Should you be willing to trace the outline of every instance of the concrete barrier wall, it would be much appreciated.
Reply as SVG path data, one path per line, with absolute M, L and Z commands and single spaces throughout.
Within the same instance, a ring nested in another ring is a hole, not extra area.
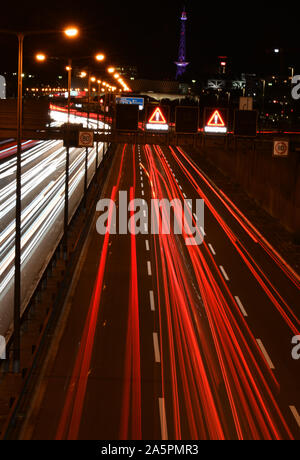
M 207 160 L 217 167 L 223 173 L 231 178 L 233 182 L 238 183 L 251 198 L 272 216 L 280 221 L 280 222 L 289 232 L 293 233 L 300 244 L 300 151 L 292 151 L 287 158 L 275 158 L 272 156 L 273 150 L 273 140 L 266 141 L 238 139 L 238 140 L 231 139 L 227 145 L 222 140 L 216 141 L 207 139 L 203 150 Z

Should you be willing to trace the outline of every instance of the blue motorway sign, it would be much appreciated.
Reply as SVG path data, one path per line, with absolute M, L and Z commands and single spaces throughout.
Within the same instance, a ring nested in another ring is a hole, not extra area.
M 123 97 L 117 96 L 116 99 L 116 103 L 120 104 L 124 104 L 139 105 L 139 109 L 142 110 L 143 110 L 144 104 L 144 98 L 130 97 Z

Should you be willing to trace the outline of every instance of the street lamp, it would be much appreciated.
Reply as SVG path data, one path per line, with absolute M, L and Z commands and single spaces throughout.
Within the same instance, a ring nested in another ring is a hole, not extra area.
M 51 30 L 29 31 L 21 32 L 2 29 L 1 28 L 0 33 L 17 36 L 18 42 L 18 77 L 17 108 L 17 133 L 16 137 L 17 143 L 16 170 L 16 207 L 15 211 L 16 215 L 15 224 L 15 265 L 14 288 L 14 339 L 13 362 L 13 369 L 16 374 L 20 371 L 20 320 L 21 298 L 21 153 L 22 149 L 21 145 L 22 139 L 22 121 L 23 99 L 23 89 L 22 85 L 23 67 L 23 49 L 25 36 L 58 33 L 58 30 Z M 68 28 L 64 31 L 66 36 L 73 37 L 77 35 L 79 29 L 72 28 L 73 29 Z
M 76 37 L 79 33 L 79 31 L 77 27 L 72 26 L 70 27 L 65 28 L 64 33 L 67 37 L 72 38 Z
M 95 55 L 95 59 L 98 61 L 103 61 L 105 59 L 105 55 L 101 53 L 99 53 Z
M 42 62 L 46 60 L 46 58 L 45 54 L 41 53 L 37 53 L 35 57 L 37 61 L 38 61 Z

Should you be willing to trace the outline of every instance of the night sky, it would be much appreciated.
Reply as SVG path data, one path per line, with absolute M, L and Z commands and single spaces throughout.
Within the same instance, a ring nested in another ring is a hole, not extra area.
M 60 28 L 69 23 L 76 23 L 82 30 L 81 36 L 76 42 L 70 43 L 58 36 L 28 38 L 25 47 L 25 70 L 36 69 L 31 57 L 37 50 L 42 50 L 53 56 L 83 56 L 102 49 L 108 57 L 107 63 L 137 65 L 140 77 L 173 79 L 175 74 L 175 66 L 172 62 L 177 58 L 180 27 L 180 15 L 184 2 L 188 13 L 187 30 L 187 60 L 191 62 L 189 69 L 191 76 L 215 70 L 218 55 L 228 55 L 232 72 L 266 72 L 270 63 L 270 49 L 281 47 L 284 51 L 286 65 L 295 65 L 300 70 L 299 7 L 285 1 L 286 6 L 279 6 L 274 2 L 251 1 L 245 2 L 232 2 L 187 0 L 133 1 L 91 0 L 87 1 L 65 0 L 39 3 L 31 0 L 22 3 L 8 2 L 1 6 L 0 28 L 8 29 L 27 29 Z M 1 36 L 0 40 L 1 58 L 0 71 L 16 69 L 16 47 L 14 39 Z

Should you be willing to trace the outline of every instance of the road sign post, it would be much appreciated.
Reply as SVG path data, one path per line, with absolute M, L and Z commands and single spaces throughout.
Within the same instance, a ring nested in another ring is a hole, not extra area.
M 239 102 L 239 110 L 253 110 L 253 97 L 246 97 L 242 96 L 244 97 L 240 97 Z
M 78 147 L 93 147 L 94 143 L 94 132 L 91 130 L 79 130 L 78 133 Z
M 116 104 L 116 109 L 115 126 L 116 130 L 122 131 L 133 132 L 138 132 L 139 110 L 138 105 L 132 104 Z
M 274 139 L 273 144 L 273 157 L 280 158 L 284 158 L 288 157 L 289 153 L 289 141 L 285 139 Z
M 207 108 L 207 106 L 204 110 L 204 133 L 209 134 L 209 133 L 216 134 L 227 134 L 227 129 L 228 109 Z
M 234 116 L 234 135 L 242 137 L 257 137 L 257 110 L 236 110 Z
M 199 107 L 177 106 L 175 110 L 175 130 L 176 134 L 194 134 L 198 132 L 199 120 Z
M 125 97 L 117 96 L 116 99 L 116 103 L 118 104 L 133 105 L 137 105 L 139 106 L 139 110 L 143 110 L 144 106 L 144 98 L 132 97 Z
M 155 132 L 157 131 L 164 132 L 168 132 L 169 128 L 168 120 L 169 116 L 168 108 L 160 106 L 156 106 L 153 110 L 153 107 L 148 107 L 148 113 L 146 126 L 145 126 L 147 131 L 151 131 Z

